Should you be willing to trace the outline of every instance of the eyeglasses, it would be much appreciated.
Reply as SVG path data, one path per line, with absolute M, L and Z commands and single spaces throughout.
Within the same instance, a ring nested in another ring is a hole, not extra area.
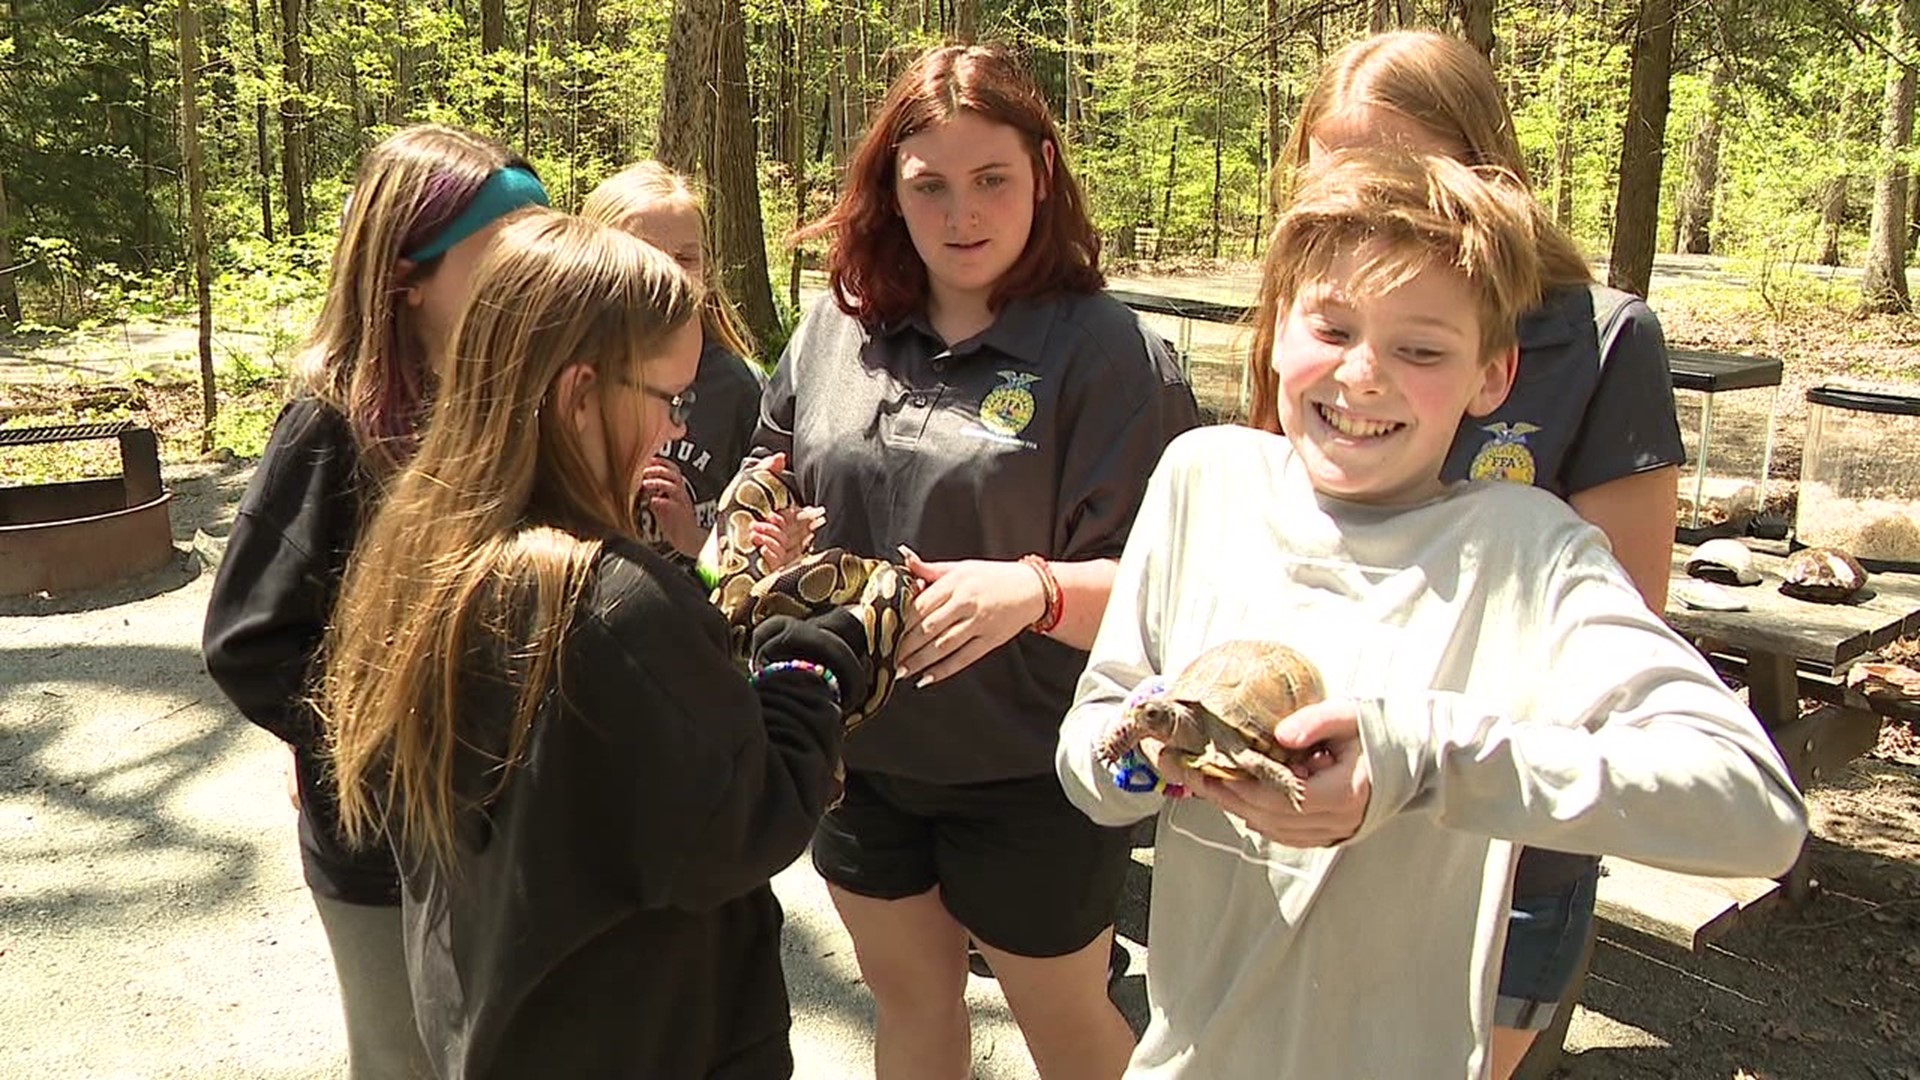
M 675 426 L 684 427 L 697 400 L 696 392 L 690 387 L 676 394 L 670 394 L 647 385 L 644 381 L 623 377 L 619 381 L 624 385 L 640 390 L 647 395 L 663 401 L 667 405 L 669 422 Z

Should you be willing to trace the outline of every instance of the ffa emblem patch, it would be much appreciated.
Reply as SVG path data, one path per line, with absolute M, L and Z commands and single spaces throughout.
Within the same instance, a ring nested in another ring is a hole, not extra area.
M 1003 382 L 984 397 L 979 410 L 980 423 L 989 431 L 1007 437 L 1018 436 L 1032 420 L 1036 409 L 1035 397 L 1027 387 L 1040 380 L 1038 375 L 1004 370 L 996 373 Z
M 1481 429 L 1494 436 L 1475 454 L 1468 473 L 1473 480 L 1494 479 L 1531 486 L 1535 482 L 1536 466 L 1532 453 L 1525 440 L 1526 435 L 1542 430 L 1539 426 L 1522 421 L 1510 424 L 1501 422 L 1486 425 Z

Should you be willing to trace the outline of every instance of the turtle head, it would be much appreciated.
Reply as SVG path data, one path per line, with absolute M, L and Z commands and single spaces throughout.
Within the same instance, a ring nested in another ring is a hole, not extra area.
M 1134 704 L 1131 718 L 1138 724 L 1142 735 L 1157 739 L 1175 749 L 1200 750 L 1200 726 L 1191 705 L 1168 697 L 1152 697 Z

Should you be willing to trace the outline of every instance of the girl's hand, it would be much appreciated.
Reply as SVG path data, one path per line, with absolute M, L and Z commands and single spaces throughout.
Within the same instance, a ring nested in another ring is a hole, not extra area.
M 1035 622 L 1045 613 L 1045 590 L 1036 572 L 1020 562 L 977 560 L 929 563 L 903 545 L 900 550 L 908 570 L 926 586 L 914 600 L 913 614 L 899 647 L 896 671 L 901 680 L 919 676 L 917 685 L 924 686 L 958 673 Z
M 1297 711 L 1277 724 L 1274 735 L 1283 748 L 1304 756 L 1308 773 L 1301 809 L 1295 810 L 1287 794 L 1252 780 L 1223 780 L 1207 777 L 1169 762 L 1161 775 L 1170 782 L 1185 783 L 1191 793 L 1204 798 L 1246 822 L 1250 829 L 1273 842 L 1296 848 L 1331 846 L 1353 838 L 1364 820 L 1371 794 L 1370 767 L 1358 732 L 1358 706 L 1350 699 L 1315 703 Z
M 640 489 L 663 537 L 680 553 L 689 557 L 697 556 L 706 538 L 706 532 L 700 528 L 693 505 L 691 493 L 679 468 L 667 459 L 655 457 L 643 469 Z
M 777 570 L 804 556 L 810 551 L 815 533 L 827 521 L 825 508 L 817 506 L 792 506 L 776 512 L 774 521 L 756 521 L 750 527 L 752 542 L 761 552 L 764 568 L 768 571 Z M 776 473 L 786 473 L 788 460 L 785 451 L 768 456 L 760 465 L 760 470 Z

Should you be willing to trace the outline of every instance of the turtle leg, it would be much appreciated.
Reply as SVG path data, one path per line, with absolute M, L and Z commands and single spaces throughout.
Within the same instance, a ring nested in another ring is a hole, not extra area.
M 1305 795 L 1304 782 L 1291 768 L 1248 747 L 1234 754 L 1231 760 L 1244 774 L 1269 788 L 1286 794 L 1293 809 L 1297 811 L 1302 809 Z
M 1123 710 L 1119 716 L 1099 737 L 1095 745 L 1095 757 L 1102 765 L 1111 766 L 1120 761 L 1125 755 L 1138 747 L 1146 732 L 1142 724 L 1136 719 L 1131 710 Z

